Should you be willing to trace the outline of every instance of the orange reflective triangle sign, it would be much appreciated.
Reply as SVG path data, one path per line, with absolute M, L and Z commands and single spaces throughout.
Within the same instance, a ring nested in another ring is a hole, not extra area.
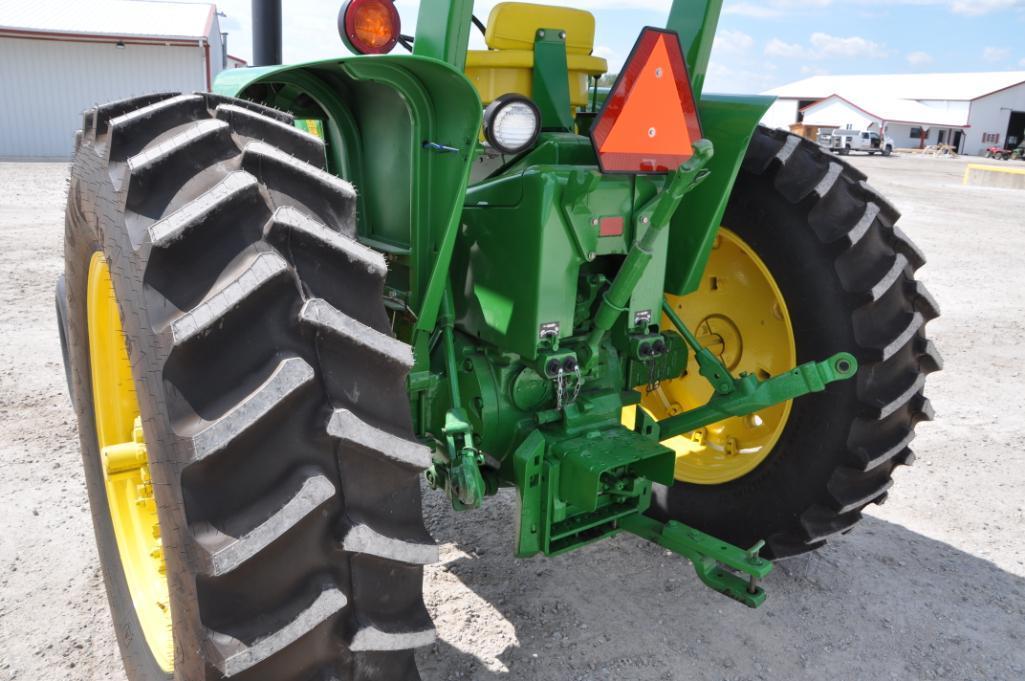
M 592 131 L 592 139 L 602 171 L 608 173 L 664 173 L 675 170 L 693 156 L 693 141 L 701 138 L 702 133 L 684 56 L 677 33 L 646 27 L 612 90 Z

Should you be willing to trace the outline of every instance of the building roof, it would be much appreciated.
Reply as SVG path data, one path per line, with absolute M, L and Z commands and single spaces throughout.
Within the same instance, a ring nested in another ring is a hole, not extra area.
M 817 100 L 836 94 L 852 99 L 871 97 L 912 100 L 970 101 L 1025 82 L 1025 71 L 1004 71 L 998 72 L 927 74 L 815 76 L 770 90 L 766 94 L 788 99 Z
M 0 0 L 0 32 L 85 37 L 136 38 L 146 40 L 185 40 L 196 41 L 209 36 L 215 13 L 215 5 L 178 2 L 149 2 L 142 0 Z
M 827 103 L 839 101 L 858 109 L 872 117 L 887 123 L 900 123 L 926 126 L 969 127 L 966 111 L 950 110 L 931 107 L 913 100 L 874 96 L 861 96 L 851 99 L 835 94 L 802 109 L 806 116 L 812 114 L 814 110 Z

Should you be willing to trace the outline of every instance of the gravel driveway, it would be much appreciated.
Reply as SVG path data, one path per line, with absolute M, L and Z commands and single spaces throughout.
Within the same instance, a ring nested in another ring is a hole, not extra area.
M 732 680 L 881 680 L 1022 681 L 1025 677 L 1025 345 L 1025 193 L 960 186 L 966 160 L 851 158 L 905 214 L 901 225 L 931 258 L 922 276 L 946 313 L 930 328 L 947 366 L 929 382 L 938 421 L 922 426 L 916 445 L 919 464 L 899 472 L 888 504 L 872 508 L 854 533 L 815 555 L 783 562 L 766 583 L 770 599 L 760 611 L 750 611 L 702 587 L 684 560 L 633 538 L 621 537 L 560 558 L 517 561 L 512 558 L 516 497 L 505 492 L 478 513 L 455 515 L 439 496 L 428 495 L 428 524 L 442 545 L 443 564 L 428 570 L 427 601 L 438 623 L 439 643 L 422 654 L 423 679 L 577 681 Z M 0 164 L 0 585 L 0 680 L 123 681 L 94 548 L 73 420 L 65 390 L 53 309 L 53 285 L 61 268 L 66 164 Z

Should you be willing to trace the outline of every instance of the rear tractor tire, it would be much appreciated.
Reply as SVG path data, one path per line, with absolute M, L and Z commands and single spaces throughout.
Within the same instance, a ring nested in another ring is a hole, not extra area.
M 66 226 L 66 270 L 59 304 L 97 543 L 124 665 L 131 681 L 239 679 L 249 681 L 408 681 L 419 679 L 412 649 L 433 642 L 434 631 L 422 599 L 422 566 L 436 560 L 436 548 L 423 526 L 419 474 L 430 462 L 429 450 L 414 441 L 404 382 L 413 353 L 392 336 L 382 300 L 386 260 L 355 240 L 354 188 L 324 170 L 325 156 L 321 141 L 294 128 L 289 114 L 208 94 L 150 96 L 102 106 L 87 112 L 72 171 Z
M 717 350 L 740 366 L 737 369 L 760 373 L 773 359 L 749 357 L 766 351 L 757 347 L 770 327 L 789 325 L 789 346 L 797 352 L 787 363 L 820 360 L 842 351 L 853 352 L 861 365 L 856 379 L 831 385 L 826 391 L 793 400 L 788 415 L 780 422 L 769 409 L 764 412 L 766 422 L 733 420 L 739 442 L 698 456 L 713 457 L 689 466 L 686 453 L 677 461 L 677 484 L 656 489 L 652 514 L 662 520 L 675 519 L 747 548 L 763 538 L 773 559 L 819 549 L 829 539 L 853 529 L 867 505 L 884 503 L 896 469 L 915 460 L 910 447 L 918 423 L 932 419 L 932 409 L 923 392 L 927 375 L 941 368 L 941 358 L 925 334 L 926 323 L 940 314 L 937 305 L 913 273 L 926 263 L 922 254 L 896 226 L 897 210 L 865 182 L 865 175 L 825 152 L 815 144 L 783 131 L 757 130 L 748 152 L 724 219 L 725 238 L 741 243 L 768 270 L 782 299 L 777 305 L 747 303 L 716 310 L 714 300 L 736 300 L 743 283 L 756 277 L 707 276 L 697 293 L 670 301 L 687 322 L 717 341 Z M 775 440 L 757 439 L 757 432 L 782 423 Z M 703 304 L 708 317 L 687 321 L 687 311 Z M 674 401 L 663 396 L 661 400 L 646 398 L 645 407 Z M 746 325 L 724 321 L 731 317 L 748 320 Z M 673 383 L 661 388 L 671 399 Z M 758 465 L 740 466 L 748 456 Z

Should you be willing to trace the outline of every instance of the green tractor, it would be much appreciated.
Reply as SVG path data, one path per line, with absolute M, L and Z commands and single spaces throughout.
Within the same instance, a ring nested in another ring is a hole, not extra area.
M 498 4 L 486 24 L 473 16 L 473 0 L 422 0 L 416 36 L 403 35 L 392 0 L 348 0 L 339 17 L 341 35 L 356 56 L 280 67 L 280 2 L 257 0 L 255 28 L 259 67 L 222 73 L 213 93 L 148 95 L 89 109 L 78 138 L 66 216 L 66 267 L 56 295 L 69 385 L 76 411 L 98 547 L 124 662 L 130 681 L 234 679 L 249 681 L 389 681 L 419 679 L 413 652 L 436 638 L 422 595 L 423 568 L 438 558 L 421 513 L 422 487 L 446 496 L 458 513 L 478 509 L 503 488 L 515 488 L 520 504 L 518 527 L 503 528 L 517 557 L 558 555 L 625 532 L 643 537 L 689 560 L 703 583 L 746 606 L 759 607 L 773 560 L 812 551 L 856 526 L 866 505 L 885 501 L 895 468 L 911 463 L 915 426 L 932 415 L 922 387 L 941 362 L 924 329 L 939 309 L 914 275 L 925 259 L 895 225 L 899 213 L 856 170 L 798 136 L 758 127 L 771 98 L 708 95 L 702 90 L 722 0 L 674 0 L 665 28 L 645 28 L 616 85 L 600 97 L 596 83 L 608 65 L 593 55 L 595 19 L 585 11 L 514 3 Z M 470 31 L 483 30 L 488 50 L 468 51 Z

